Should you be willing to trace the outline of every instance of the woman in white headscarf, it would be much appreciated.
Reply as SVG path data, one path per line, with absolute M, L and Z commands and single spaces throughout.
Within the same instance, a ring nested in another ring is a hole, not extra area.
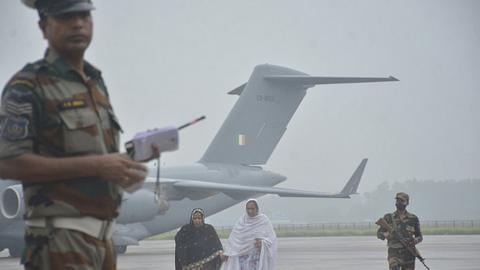
M 263 214 L 259 214 L 259 208 L 256 200 L 251 199 L 246 202 L 246 213 L 238 220 L 231 233 L 228 239 L 228 245 L 225 253 L 226 259 L 224 270 L 270 270 L 274 269 L 274 265 L 277 253 L 276 235 L 272 225 L 267 216 Z

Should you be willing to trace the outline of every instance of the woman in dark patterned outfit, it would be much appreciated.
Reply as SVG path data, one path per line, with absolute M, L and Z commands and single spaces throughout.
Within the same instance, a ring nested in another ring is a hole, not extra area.
M 203 209 L 197 208 L 192 211 L 190 219 L 190 223 L 183 226 L 178 232 L 175 237 L 175 242 L 176 246 L 175 251 L 175 262 L 176 270 L 219 270 L 222 263 L 223 253 L 223 247 L 213 226 L 204 223 L 204 219 L 205 217 Z

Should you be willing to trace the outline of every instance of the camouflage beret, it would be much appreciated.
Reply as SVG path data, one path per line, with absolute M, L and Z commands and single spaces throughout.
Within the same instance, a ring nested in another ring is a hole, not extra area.
M 40 14 L 47 15 L 57 15 L 71 12 L 75 12 L 90 11 L 94 9 L 94 7 L 91 0 L 21 0 L 25 5 L 33 9 L 37 9 Z
M 400 192 L 396 194 L 395 199 L 400 199 L 404 201 L 409 202 L 409 195 L 403 192 Z

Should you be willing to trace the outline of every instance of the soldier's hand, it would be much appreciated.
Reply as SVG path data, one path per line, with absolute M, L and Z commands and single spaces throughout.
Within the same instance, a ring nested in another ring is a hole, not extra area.
M 407 242 L 408 246 L 413 247 L 418 243 L 416 239 L 412 238 L 410 239 L 408 239 Z
M 386 240 L 387 238 L 387 240 L 391 238 L 391 236 L 389 232 L 384 232 L 383 235 L 385 238 Z
M 147 170 L 146 166 L 132 160 L 125 154 L 111 154 L 98 156 L 96 162 L 97 171 L 96 175 L 103 179 L 114 183 L 122 187 L 128 187 L 137 183 L 144 181 L 147 174 Z

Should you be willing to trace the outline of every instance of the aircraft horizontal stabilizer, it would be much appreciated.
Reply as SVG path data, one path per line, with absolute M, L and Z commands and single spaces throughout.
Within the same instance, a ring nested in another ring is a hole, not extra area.
M 233 95 L 240 95 L 243 91 L 245 87 L 248 84 L 246 83 L 243 84 L 236 88 L 228 92 L 228 94 Z
M 289 84 L 299 84 L 309 86 L 317 85 L 322 84 L 334 84 L 355 83 L 378 82 L 393 81 L 397 81 L 399 80 L 393 77 L 394 76 L 386 77 L 332 77 L 313 76 L 305 75 L 268 75 L 263 77 L 268 81 Z

